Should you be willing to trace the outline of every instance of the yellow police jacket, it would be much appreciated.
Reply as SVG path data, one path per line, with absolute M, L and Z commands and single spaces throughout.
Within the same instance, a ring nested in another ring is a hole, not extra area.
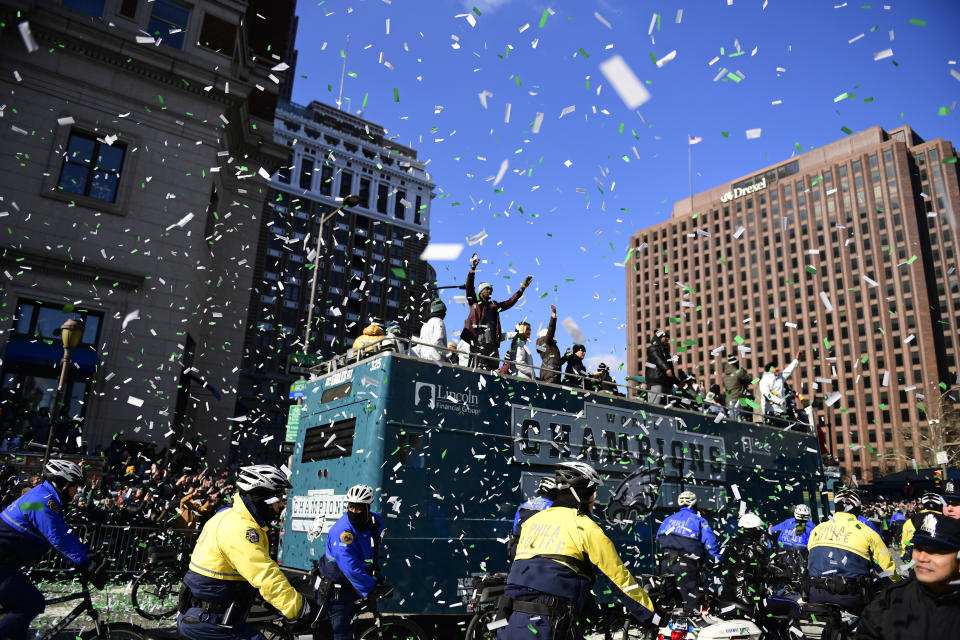
M 532 515 L 522 526 L 516 554 L 507 582 L 509 595 L 515 595 L 530 590 L 571 599 L 580 610 L 595 578 L 592 574 L 594 568 L 603 573 L 615 587 L 615 594 L 636 619 L 644 620 L 652 616 L 653 604 L 649 596 L 639 585 L 624 565 L 612 542 L 603 531 L 590 517 L 578 513 L 577 509 L 565 507 L 552 507 Z
M 914 522 L 914 518 L 923 519 L 923 514 L 934 513 L 942 513 L 939 511 L 925 509 L 919 511 L 904 522 L 901 532 L 900 551 L 902 555 L 906 553 L 908 549 L 912 547 L 912 540 L 916 530 L 916 526 Z
M 218 512 L 204 525 L 190 559 L 189 570 L 209 580 L 233 582 L 246 582 L 258 591 L 264 600 L 280 611 L 287 619 L 295 619 L 301 612 L 304 603 L 303 598 L 289 582 L 269 554 L 269 546 L 265 528 L 259 525 L 237 492 L 234 497 L 233 506 Z
M 839 512 L 829 519 L 816 526 L 811 533 L 808 544 L 808 572 L 813 577 L 827 577 L 838 576 L 846 578 L 853 578 L 872 575 L 876 567 L 886 577 L 895 582 L 900 580 L 890 553 L 880 536 L 873 529 L 859 521 L 853 514 Z

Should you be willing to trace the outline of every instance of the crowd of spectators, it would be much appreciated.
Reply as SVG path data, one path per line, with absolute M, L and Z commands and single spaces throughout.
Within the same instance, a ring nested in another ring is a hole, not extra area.
M 205 521 L 221 508 L 230 504 L 234 491 L 233 479 L 239 464 L 215 471 L 203 464 L 204 448 L 196 442 L 180 448 L 181 454 L 161 451 L 156 455 L 138 448 L 126 448 L 122 442 L 115 442 L 107 451 L 99 452 L 101 458 L 87 470 L 88 483 L 76 496 L 66 511 L 67 520 L 77 524 L 85 522 L 129 526 L 154 526 L 164 529 L 199 531 Z M 10 463 L 0 466 L 0 509 L 41 481 L 39 474 L 28 471 L 25 465 Z

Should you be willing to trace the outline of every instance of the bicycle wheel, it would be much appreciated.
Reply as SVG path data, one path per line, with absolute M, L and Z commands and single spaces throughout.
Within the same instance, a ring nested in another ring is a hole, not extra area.
M 641 627 L 630 618 L 620 618 L 612 621 L 607 627 L 604 632 L 604 636 L 605 640 L 646 640 L 657 637 L 657 632 L 647 629 Z
M 101 623 L 101 631 L 98 635 L 96 628 L 92 628 L 85 631 L 80 635 L 81 640 L 101 639 L 124 640 L 144 640 L 145 636 L 145 631 L 136 625 L 120 622 Z
M 379 626 L 376 624 L 364 630 L 359 636 L 359 640 L 428 640 L 428 637 L 419 625 L 411 620 L 403 618 L 388 618 L 379 620 Z
M 496 609 L 487 609 L 476 613 L 471 619 L 466 631 L 465 640 L 491 640 L 495 639 L 497 634 L 495 630 L 491 632 L 486 626 L 495 619 L 496 613 Z
M 291 633 L 281 624 L 270 622 L 256 622 L 251 624 L 268 640 L 296 640 L 296 637 Z
M 176 572 L 169 570 L 147 571 L 136 578 L 132 586 L 131 597 L 132 603 L 136 611 L 145 618 L 152 620 L 158 620 L 171 617 L 176 614 L 177 610 L 180 579 Z

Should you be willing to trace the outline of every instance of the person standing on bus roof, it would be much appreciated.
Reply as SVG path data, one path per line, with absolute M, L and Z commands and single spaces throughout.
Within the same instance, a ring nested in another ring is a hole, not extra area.
M 374 497 L 371 486 L 359 484 L 350 488 L 346 493 L 347 510 L 332 527 L 327 535 L 325 554 L 319 564 L 320 573 L 330 582 L 315 592 L 316 603 L 328 613 L 333 632 L 333 640 L 354 640 L 353 620 L 357 601 L 378 594 L 383 588 L 378 580 L 379 570 L 379 550 L 383 529 L 382 517 L 371 509 Z
M 438 299 L 431 302 L 427 321 L 421 327 L 417 345 L 411 350 L 421 359 L 436 361 L 449 360 L 447 354 L 437 347 L 447 347 L 447 338 L 444 320 L 447 310 L 443 301 Z
M 362 356 L 365 347 L 368 347 L 381 341 L 386 334 L 383 323 L 379 318 L 371 317 L 369 320 L 369 324 L 355 340 L 352 347 L 357 356 Z
M 697 495 L 690 491 L 682 491 L 678 497 L 677 502 L 680 510 L 666 518 L 658 529 L 656 539 L 659 551 L 658 567 L 659 573 L 664 580 L 665 592 L 675 599 L 679 596 L 686 611 L 697 612 L 703 604 L 704 588 L 702 570 L 707 553 L 715 564 L 720 562 L 720 555 L 716 536 L 707 522 L 697 511 Z
M 562 384 L 566 386 L 583 388 L 587 387 L 588 372 L 583 362 L 586 352 L 586 347 L 581 344 L 574 344 L 570 352 L 564 355 L 561 361 L 566 367 Z
M 551 316 L 547 328 L 539 331 L 536 343 L 536 350 L 541 355 L 540 381 L 550 383 L 559 384 L 561 378 L 562 356 L 555 338 L 557 319 L 556 307 L 550 304 Z
M 513 528 L 507 542 L 508 558 L 513 561 L 522 526 L 534 514 L 552 506 L 556 488 L 555 478 L 551 476 L 544 476 L 539 482 L 535 496 L 526 500 L 519 505 L 515 515 Z
M 552 506 L 531 516 L 523 525 L 516 555 L 505 586 L 505 598 L 498 602 L 497 618 L 507 622 L 497 630 L 497 640 L 570 640 L 575 637 L 574 625 L 590 599 L 590 592 L 599 571 L 608 578 L 614 593 L 632 617 L 641 623 L 657 622 L 653 602 L 625 567 L 612 542 L 591 518 L 597 488 L 603 481 L 589 464 L 571 461 L 559 464 L 555 472 L 556 494 Z
M 501 368 L 501 373 L 515 375 L 522 379 L 531 380 L 535 379 L 533 360 L 533 356 L 527 344 L 531 335 L 531 325 L 525 321 L 517 324 L 514 332 L 509 332 L 504 336 L 511 341 L 511 345 L 504 359 L 504 364 Z
M 532 275 L 527 276 L 518 290 L 507 301 L 497 302 L 492 300 L 493 286 L 487 282 L 480 282 L 478 294 L 474 284 L 476 268 L 480 261 L 478 255 L 474 254 L 466 281 L 466 296 L 470 309 L 460 337 L 471 344 L 471 353 L 476 367 L 490 371 L 499 369 L 499 344 L 504 339 L 500 323 L 499 313 L 512 307 L 517 303 L 532 280 Z

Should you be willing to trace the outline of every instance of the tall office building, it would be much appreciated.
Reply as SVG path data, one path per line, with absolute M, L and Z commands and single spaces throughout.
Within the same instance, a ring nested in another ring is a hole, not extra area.
M 721 381 L 721 369 L 728 355 L 739 352 L 749 372 L 759 377 L 764 364 L 774 359 L 783 367 L 800 351 L 802 360 L 790 383 L 808 398 L 815 398 L 815 416 L 825 418 L 833 449 L 845 472 L 862 482 L 891 471 L 933 464 L 931 452 L 922 445 L 918 427 L 929 419 L 924 410 L 936 404 L 940 383 L 957 384 L 957 349 L 960 344 L 960 295 L 957 271 L 957 213 L 960 208 L 956 154 L 951 142 L 941 139 L 925 141 L 907 126 L 888 131 L 874 127 L 676 203 L 670 219 L 634 234 L 632 261 L 627 265 L 629 373 L 645 375 L 647 346 L 657 328 L 669 329 L 678 366 L 708 383 Z
M 371 317 L 399 321 L 404 336 L 416 335 L 422 322 L 424 305 L 436 295 L 428 286 L 435 283 L 435 271 L 419 257 L 429 241 L 430 206 L 434 186 L 415 150 L 392 141 L 383 127 L 315 100 L 307 107 L 283 101 L 278 106 L 274 129 L 275 140 L 289 149 L 288 164 L 273 177 L 260 234 L 249 312 L 239 411 L 254 418 L 260 437 L 281 433 L 287 417 L 289 386 L 297 377 L 286 372 L 289 354 L 302 351 L 320 221 L 351 193 L 359 195 L 361 203 L 330 218 L 323 226 L 310 350 L 327 358 L 348 349 Z
M 256 248 L 254 243 L 268 186 L 258 171 L 274 172 L 286 159 L 287 149 L 273 141 L 273 124 L 279 84 L 285 81 L 280 53 L 291 57 L 294 1 L 251 2 L 94 0 L 30 1 L 6 0 L 0 7 L 0 77 L 2 125 L 0 132 L 0 210 L 7 231 L 0 242 L 0 349 L 2 353 L 0 433 L 43 435 L 49 427 L 63 351 L 56 331 L 67 317 L 83 317 L 86 328 L 65 381 L 63 420 L 55 428 L 74 445 L 79 434 L 90 449 L 118 438 L 166 447 L 177 434 L 205 439 L 210 453 L 229 448 L 228 419 L 233 416 Z

